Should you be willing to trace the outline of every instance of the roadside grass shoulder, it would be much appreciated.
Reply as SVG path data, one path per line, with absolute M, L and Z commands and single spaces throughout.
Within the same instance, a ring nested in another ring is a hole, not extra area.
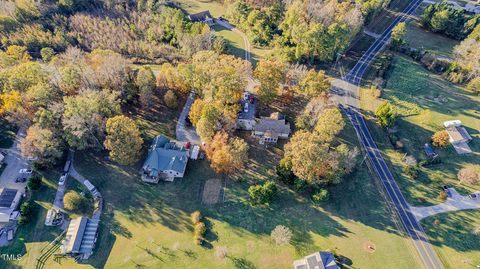
M 473 268 L 480 265 L 480 244 L 479 235 L 475 233 L 475 230 L 480 229 L 480 210 L 468 210 L 464 211 L 444 213 L 427 218 L 422 221 L 423 226 L 429 236 L 429 240 L 435 247 L 442 261 L 447 269 L 454 268 L 462 269 Z

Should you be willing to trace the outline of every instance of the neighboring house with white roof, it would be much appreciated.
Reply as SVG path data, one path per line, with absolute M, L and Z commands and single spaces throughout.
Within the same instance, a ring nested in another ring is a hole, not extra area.
M 262 117 L 255 126 L 253 131 L 253 135 L 260 138 L 260 144 L 269 143 L 277 143 L 278 138 L 287 139 L 291 132 L 290 123 L 286 122 L 285 117 L 281 114 L 277 112 L 272 113 L 270 117 Z
M 160 135 L 155 138 L 149 151 L 149 154 L 142 167 L 141 173 L 143 181 L 151 183 L 158 183 L 160 179 L 167 181 L 172 181 L 176 178 L 182 178 L 185 172 L 189 156 L 187 151 L 182 143 L 175 141 L 171 141 L 163 135 Z
M 97 238 L 99 222 L 98 220 L 89 219 L 83 216 L 77 218 L 70 221 L 66 234 L 66 236 L 62 243 L 61 250 L 61 254 L 70 256 L 81 259 L 88 259 L 93 253 L 93 248 L 94 250 Z
M 340 269 L 335 260 L 333 253 L 329 252 L 317 252 L 307 256 L 302 259 L 294 261 L 294 269 Z
M 470 148 L 470 147 L 466 144 L 472 140 L 472 138 L 464 127 L 462 127 L 462 124 L 460 120 L 451 120 L 453 121 L 448 121 L 444 122 L 444 126 L 449 136 L 449 140 L 450 142 L 454 147 L 458 154 L 463 154 L 472 152 Z

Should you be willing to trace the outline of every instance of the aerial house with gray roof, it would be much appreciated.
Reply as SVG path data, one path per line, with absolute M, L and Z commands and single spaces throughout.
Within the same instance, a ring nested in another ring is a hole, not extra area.
M 142 180 L 145 182 L 154 183 L 158 183 L 160 179 L 167 181 L 172 181 L 176 178 L 182 178 L 185 172 L 189 156 L 188 151 L 182 143 L 176 141 L 172 141 L 163 135 L 160 135 L 155 138 L 149 151 L 149 153 L 142 167 L 141 174 Z
M 253 135 L 260 138 L 259 144 L 272 143 L 277 143 L 278 138 L 287 139 L 291 132 L 290 123 L 286 122 L 285 117 L 281 114 L 277 112 L 272 113 L 270 117 L 262 117 L 255 126 L 253 131 Z
M 340 269 L 335 260 L 333 253 L 329 252 L 317 252 L 302 258 L 304 259 L 296 260 L 294 263 L 294 269 Z

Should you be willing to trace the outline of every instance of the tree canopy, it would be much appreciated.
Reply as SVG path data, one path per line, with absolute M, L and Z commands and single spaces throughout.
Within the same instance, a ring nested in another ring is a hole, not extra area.
M 125 116 L 116 116 L 108 119 L 106 123 L 106 131 L 107 135 L 104 143 L 106 148 L 109 152 L 111 159 L 123 165 L 130 165 L 135 163 L 139 160 L 143 143 L 143 139 L 141 137 L 140 131 L 133 120 Z

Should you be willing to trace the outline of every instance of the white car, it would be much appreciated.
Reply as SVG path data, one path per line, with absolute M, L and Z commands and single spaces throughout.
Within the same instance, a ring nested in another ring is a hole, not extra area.
M 21 174 L 32 174 L 33 172 L 33 170 L 31 169 L 20 169 L 19 172 Z
M 244 112 L 248 112 L 249 110 L 249 104 L 247 103 L 245 103 L 244 108 Z
M 63 186 L 65 183 L 67 177 L 66 173 L 65 175 L 61 176 L 59 182 L 57 183 L 61 186 Z

